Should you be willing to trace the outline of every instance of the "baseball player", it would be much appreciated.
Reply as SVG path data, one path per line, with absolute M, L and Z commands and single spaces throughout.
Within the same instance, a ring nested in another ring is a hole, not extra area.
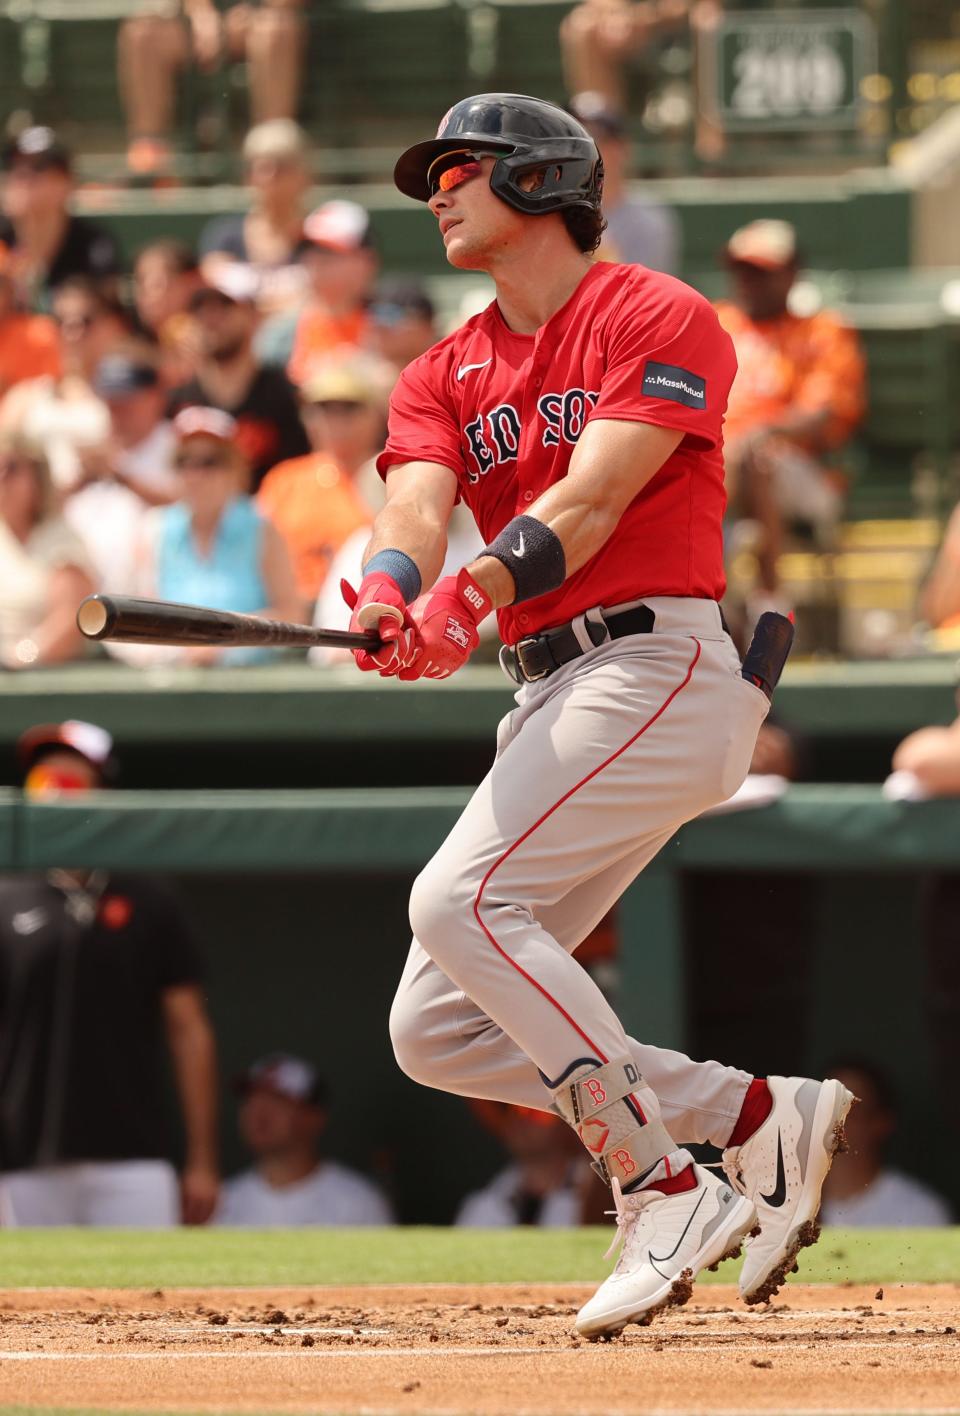
M 448 1091 L 556 1111 L 572 1125 L 613 1190 L 621 1252 L 615 1270 L 577 1316 L 580 1333 L 607 1336 L 689 1297 L 692 1277 L 749 1241 L 739 1287 L 748 1303 L 776 1293 L 802 1246 L 814 1242 L 821 1189 L 852 1097 L 837 1081 L 752 1077 L 714 1062 L 703 1064 L 631 1038 L 573 953 L 625 888 L 682 823 L 733 793 L 744 778 L 776 673 L 745 676 L 721 618 L 722 421 L 735 364 L 731 343 L 705 299 L 671 276 L 591 259 L 602 232 L 602 168 L 595 144 L 577 121 L 551 103 L 507 93 L 465 98 L 446 114 L 435 137 L 403 152 L 394 171 L 398 189 L 429 206 L 451 266 L 490 274 L 496 301 L 406 368 L 392 397 L 387 445 L 379 460 L 388 498 L 374 525 L 359 589 L 343 586 L 355 629 L 378 628 L 383 647 L 355 653 L 359 668 L 407 680 L 448 677 L 468 661 L 483 617 L 495 611 L 518 704 L 499 727 L 496 761 L 448 838 L 414 884 L 409 912 L 415 938 L 390 1019 L 398 1063 L 413 1079 Z M 486 546 L 460 573 L 440 579 L 448 519 L 462 497 L 475 517 Z M 694 1163 L 684 1143 L 710 1141 L 722 1147 L 728 1183 Z

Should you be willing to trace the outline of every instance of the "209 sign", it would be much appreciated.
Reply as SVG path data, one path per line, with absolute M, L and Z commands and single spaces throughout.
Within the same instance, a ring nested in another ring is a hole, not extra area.
M 788 12 L 726 12 L 714 28 L 701 36 L 700 88 L 704 106 L 726 131 L 830 129 L 838 131 L 856 127 L 861 103 L 860 80 L 876 66 L 876 36 L 868 15 L 853 9 Z

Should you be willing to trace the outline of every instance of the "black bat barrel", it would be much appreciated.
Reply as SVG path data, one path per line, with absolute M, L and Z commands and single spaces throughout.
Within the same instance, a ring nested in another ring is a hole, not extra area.
M 88 639 L 177 646 L 203 645 L 232 646 L 378 648 L 380 642 L 377 634 L 322 629 L 249 615 L 169 602 L 96 594 L 83 599 L 77 613 L 77 625 Z

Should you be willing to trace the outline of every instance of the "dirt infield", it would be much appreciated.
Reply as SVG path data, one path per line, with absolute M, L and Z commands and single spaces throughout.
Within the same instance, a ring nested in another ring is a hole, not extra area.
M 571 1335 L 571 1317 L 589 1289 L 554 1283 L 543 1286 L 424 1287 L 136 1291 L 26 1290 L 0 1292 L 0 1404 L 147 1410 L 343 1413 L 480 1413 L 484 1416 L 605 1416 L 609 1413 L 847 1413 L 960 1412 L 960 1285 L 869 1288 L 792 1285 L 772 1305 L 747 1310 L 728 1286 L 703 1286 L 688 1305 L 645 1329 L 630 1327 L 616 1342 L 592 1345 Z

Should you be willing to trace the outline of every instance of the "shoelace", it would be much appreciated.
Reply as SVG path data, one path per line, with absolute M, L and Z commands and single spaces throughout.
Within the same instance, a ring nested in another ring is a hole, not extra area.
M 742 1195 L 746 1195 L 746 1188 L 742 1178 L 739 1162 L 739 1149 L 734 1149 L 728 1157 L 725 1153 L 721 1160 L 716 1162 L 700 1162 L 703 1168 L 722 1170 L 731 1188 L 736 1192 Z
M 642 1190 L 629 1195 L 630 1205 L 624 1196 L 618 1179 L 615 1175 L 611 1180 L 611 1186 L 615 1206 L 614 1210 L 604 1212 L 605 1216 L 616 1218 L 616 1230 L 612 1240 L 604 1255 L 604 1259 L 610 1258 L 622 1242 L 625 1252 L 631 1224 L 637 1219 L 642 1209 L 650 1202 L 663 1196 L 659 1191 Z

